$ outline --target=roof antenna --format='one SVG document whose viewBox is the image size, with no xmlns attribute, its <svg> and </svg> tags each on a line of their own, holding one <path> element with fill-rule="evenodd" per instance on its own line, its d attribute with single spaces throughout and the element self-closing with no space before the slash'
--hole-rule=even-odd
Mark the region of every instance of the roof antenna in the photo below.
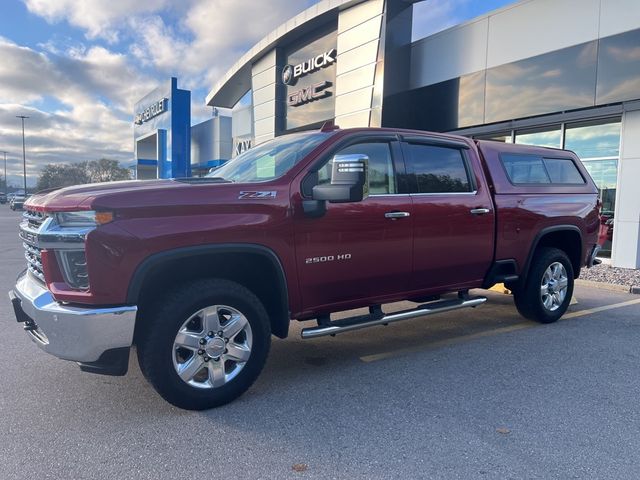
<svg viewBox="0 0 640 480">
<path fill-rule="evenodd" d="M 340 129 L 340 127 L 335 124 L 335 119 L 330 119 L 332 120 L 325 121 L 321 127 L 319 132 L 330 132 L 334 130 Z"/>
</svg>

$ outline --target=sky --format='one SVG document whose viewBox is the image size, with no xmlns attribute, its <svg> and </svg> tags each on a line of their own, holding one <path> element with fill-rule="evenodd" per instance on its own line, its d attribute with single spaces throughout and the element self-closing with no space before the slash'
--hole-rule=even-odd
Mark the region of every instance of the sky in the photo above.
<svg viewBox="0 0 640 480">
<path fill-rule="evenodd" d="M 111 158 L 128 165 L 133 159 L 133 104 L 173 75 L 178 77 L 178 87 L 192 90 L 192 122 L 197 123 L 211 116 L 211 109 L 205 106 L 205 98 L 210 89 L 239 58 L 265 35 L 290 18 L 314 4 L 317 0 L 111 0 L 2 0 L 0 8 L 0 152 L 6 151 L 9 185 L 22 185 L 22 138 L 21 121 L 15 115 L 26 115 L 25 132 L 28 184 L 35 185 L 40 168 L 49 163 L 60 163 Z M 505 5 L 514 0 L 426 0 L 414 6 L 413 39 L 421 38 Z M 3 175 L 3 154 L 0 153 L 0 175 Z"/>
</svg>

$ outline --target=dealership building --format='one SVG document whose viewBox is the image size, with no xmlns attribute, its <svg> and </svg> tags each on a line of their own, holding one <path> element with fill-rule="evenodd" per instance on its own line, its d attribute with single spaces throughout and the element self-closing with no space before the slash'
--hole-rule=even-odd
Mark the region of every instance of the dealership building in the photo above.
<svg viewBox="0 0 640 480">
<path fill-rule="evenodd" d="M 571 149 L 578 154 L 599 187 L 604 212 L 611 226 L 605 249 L 615 266 L 640 268 L 640 194 L 637 184 L 640 179 L 640 2 L 636 0 L 523 0 L 422 39 L 412 40 L 414 0 L 323 0 L 273 30 L 245 54 L 210 91 L 205 102 L 211 107 L 232 109 L 230 117 L 215 116 L 206 122 L 218 122 L 218 126 L 186 128 L 172 125 L 156 128 L 160 118 L 188 117 L 188 112 L 173 114 L 172 102 L 183 95 L 172 78 L 171 88 L 160 89 L 136 105 L 136 160 L 158 168 L 146 174 L 167 177 L 192 173 L 191 164 L 200 171 L 250 147 L 290 132 L 317 128 L 330 119 L 341 127 L 397 127 L 455 133 L 477 138 Z M 197 146 L 182 146 L 182 158 L 175 148 L 185 138 Z M 215 145 L 219 148 L 200 148 L 201 144 Z M 157 145 L 145 153 L 145 145 Z"/>
</svg>

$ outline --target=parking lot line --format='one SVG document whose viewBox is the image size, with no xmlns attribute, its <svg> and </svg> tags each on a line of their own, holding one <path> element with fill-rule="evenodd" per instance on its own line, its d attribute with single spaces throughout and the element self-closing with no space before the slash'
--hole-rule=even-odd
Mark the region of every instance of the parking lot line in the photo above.
<svg viewBox="0 0 640 480">
<path fill-rule="evenodd" d="M 623 307 L 640 303 L 640 299 L 630 300 L 631 301 L 622 302 L 614 304 L 597 307 L 590 309 L 581 310 L 565 314 L 561 320 L 564 320 L 586 315 Z"/>
<path fill-rule="evenodd" d="M 360 357 L 361 361 L 368 363 L 416 352 L 462 343 L 476 339 L 535 327 L 540 324 L 532 322 L 523 322 L 509 326 L 448 339 L 425 344 L 419 346 L 400 349 Z M 640 298 L 628 301 L 567 313 L 562 317 L 561 321 L 614 309 L 620 308 L 636 304 L 640 304 Z"/>
</svg>

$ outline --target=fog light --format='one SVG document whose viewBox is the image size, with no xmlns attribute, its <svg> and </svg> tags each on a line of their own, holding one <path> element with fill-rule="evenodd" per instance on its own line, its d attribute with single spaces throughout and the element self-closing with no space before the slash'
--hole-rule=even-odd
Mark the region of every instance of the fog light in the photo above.
<svg viewBox="0 0 640 480">
<path fill-rule="evenodd" d="M 85 290 L 89 289 L 89 282 L 86 257 L 84 250 L 59 250 L 55 252 L 60 264 L 66 283 L 73 288 Z"/>
</svg>

